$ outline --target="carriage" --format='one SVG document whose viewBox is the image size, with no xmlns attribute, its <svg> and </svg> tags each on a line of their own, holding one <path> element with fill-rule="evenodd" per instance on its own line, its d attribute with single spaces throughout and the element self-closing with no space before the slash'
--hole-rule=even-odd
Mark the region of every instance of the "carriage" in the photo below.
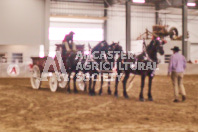
<svg viewBox="0 0 198 132">
<path fill-rule="evenodd" d="M 48 56 L 44 56 L 46 57 L 31 57 L 33 63 L 32 70 L 31 78 L 30 79 L 32 88 L 35 89 L 39 89 L 41 85 L 42 80 L 41 79 L 42 76 L 48 76 L 49 78 L 49 86 L 51 91 L 54 92 L 56 91 L 58 87 L 63 88 L 65 88 L 67 84 L 66 78 L 68 78 L 68 76 L 62 73 L 61 72 L 61 66 L 59 65 L 57 56 L 54 57 L 54 61 L 57 68 L 58 74 L 56 73 L 54 67 L 51 65 L 49 66 L 48 73 L 44 74 L 42 74 L 44 69 L 45 63 L 47 60 Z M 65 66 L 67 57 L 68 57 L 66 53 L 65 55 L 65 47 L 61 44 L 56 44 L 56 51 L 58 51 L 62 54 L 61 55 L 63 62 L 64 66 Z M 76 47 L 77 51 L 81 51 L 83 55 L 84 51 L 84 45 L 76 45 Z M 82 82 L 81 84 L 80 81 L 78 84 L 80 89 L 83 89 L 84 86 Z"/>
</svg>

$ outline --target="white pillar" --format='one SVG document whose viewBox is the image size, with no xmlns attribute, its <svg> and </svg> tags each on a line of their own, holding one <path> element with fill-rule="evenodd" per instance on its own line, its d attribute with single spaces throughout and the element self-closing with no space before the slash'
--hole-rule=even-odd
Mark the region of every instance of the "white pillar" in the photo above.
<svg viewBox="0 0 198 132">
<path fill-rule="evenodd" d="M 45 26 L 44 29 L 45 30 L 44 33 L 45 34 L 44 37 L 45 35 L 44 42 L 44 47 L 45 55 L 48 55 L 49 51 L 49 37 L 48 39 L 49 33 L 50 19 L 50 0 L 45 0 L 45 16 L 44 20 L 45 24 L 43 25 Z"/>
</svg>

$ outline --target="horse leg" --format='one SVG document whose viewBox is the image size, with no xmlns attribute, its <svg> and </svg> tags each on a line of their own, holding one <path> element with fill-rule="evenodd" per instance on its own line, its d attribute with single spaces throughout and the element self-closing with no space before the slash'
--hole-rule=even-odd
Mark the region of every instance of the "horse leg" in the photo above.
<svg viewBox="0 0 198 132">
<path fill-rule="evenodd" d="M 123 94 L 125 98 L 129 98 L 129 97 L 126 91 L 126 84 L 129 77 L 129 73 L 126 73 L 125 71 L 125 76 L 123 82 Z"/>
<path fill-rule="evenodd" d="M 102 93 L 103 79 L 103 75 L 101 75 L 101 84 L 99 92 L 99 95 L 103 94 Z"/>
<path fill-rule="evenodd" d="M 74 93 L 78 93 L 78 91 L 76 87 L 76 82 L 77 76 L 76 78 L 77 72 L 75 72 L 75 74 L 73 78 L 73 83 L 74 89 Z"/>
<path fill-rule="evenodd" d="M 70 82 L 71 78 L 70 80 L 71 72 L 67 73 L 69 74 L 68 77 L 67 90 L 68 93 L 71 93 L 70 84 Z"/>
<path fill-rule="evenodd" d="M 143 92 L 145 81 L 145 75 L 141 75 L 141 91 L 139 97 L 140 102 L 141 101 L 145 101 L 143 96 Z"/>
<path fill-rule="evenodd" d="M 111 77 L 108 73 L 108 94 L 111 95 L 110 82 Z"/>
<path fill-rule="evenodd" d="M 92 83 L 92 74 L 90 74 L 89 81 L 89 94 L 92 95 L 92 91 L 91 87 Z"/>
<path fill-rule="evenodd" d="M 87 87 L 86 78 L 86 74 L 83 79 L 85 79 L 83 81 L 85 85 L 84 90 L 85 93 L 87 91 Z"/>
<path fill-rule="evenodd" d="M 148 99 L 149 101 L 153 101 L 152 95 L 151 92 L 152 84 L 153 76 L 151 75 L 149 75 L 149 84 L 148 95 Z"/>
<path fill-rule="evenodd" d="M 115 89 L 114 96 L 117 97 L 118 97 L 118 86 L 119 80 L 118 82 L 118 77 L 120 77 L 120 72 L 119 70 L 116 76 Z"/>
<path fill-rule="evenodd" d="M 94 79 L 93 84 L 92 94 L 95 95 L 95 87 L 96 83 L 97 75 L 94 75 Z"/>
</svg>

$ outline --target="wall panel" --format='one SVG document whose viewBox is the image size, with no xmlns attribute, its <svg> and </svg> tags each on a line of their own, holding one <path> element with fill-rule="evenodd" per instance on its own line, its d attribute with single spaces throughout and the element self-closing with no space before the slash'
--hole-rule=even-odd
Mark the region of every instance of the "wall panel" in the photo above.
<svg viewBox="0 0 198 132">
<path fill-rule="evenodd" d="M 0 44 L 44 44 L 44 24 L 45 24 L 44 20 L 45 0 L 1 0 L 0 3 Z"/>
</svg>

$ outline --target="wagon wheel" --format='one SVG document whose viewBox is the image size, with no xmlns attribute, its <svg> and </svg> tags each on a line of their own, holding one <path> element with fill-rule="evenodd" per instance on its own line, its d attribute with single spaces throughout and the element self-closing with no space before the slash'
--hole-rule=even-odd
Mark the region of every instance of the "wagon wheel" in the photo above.
<svg viewBox="0 0 198 132">
<path fill-rule="evenodd" d="M 60 88 L 65 88 L 68 82 L 68 75 L 66 74 L 61 74 L 60 76 L 60 80 L 58 84 Z"/>
<path fill-rule="evenodd" d="M 170 39 L 171 38 L 173 40 L 177 39 L 178 37 L 178 32 L 177 28 L 173 27 L 169 30 Z"/>
<path fill-rule="evenodd" d="M 40 78 L 41 80 L 41 75 L 39 67 L 36 65 L 34 65 L 32 69 L 32 74 L 30 79 L 32 88 L 35 89 L 39 89 L 41 84 Z"/>
<path fill-rule="evenodd" d="M 51 91 L 54 92 L 57 90 L 58 86 L 58 81 L 57 77 L 55 73 L 52 73 L 52 76 L 50 76 L 49 84 L 50 88 Z"/>
<path fill-rule="evenodd" d="M 83 81 L 84 77 L 84 73 L 80 71 L 78 74 L 78 85 L 80 90 L 84 91 L 85 89 L 85 85 L 86 87 L 84 80 Z"/>
</svg>

